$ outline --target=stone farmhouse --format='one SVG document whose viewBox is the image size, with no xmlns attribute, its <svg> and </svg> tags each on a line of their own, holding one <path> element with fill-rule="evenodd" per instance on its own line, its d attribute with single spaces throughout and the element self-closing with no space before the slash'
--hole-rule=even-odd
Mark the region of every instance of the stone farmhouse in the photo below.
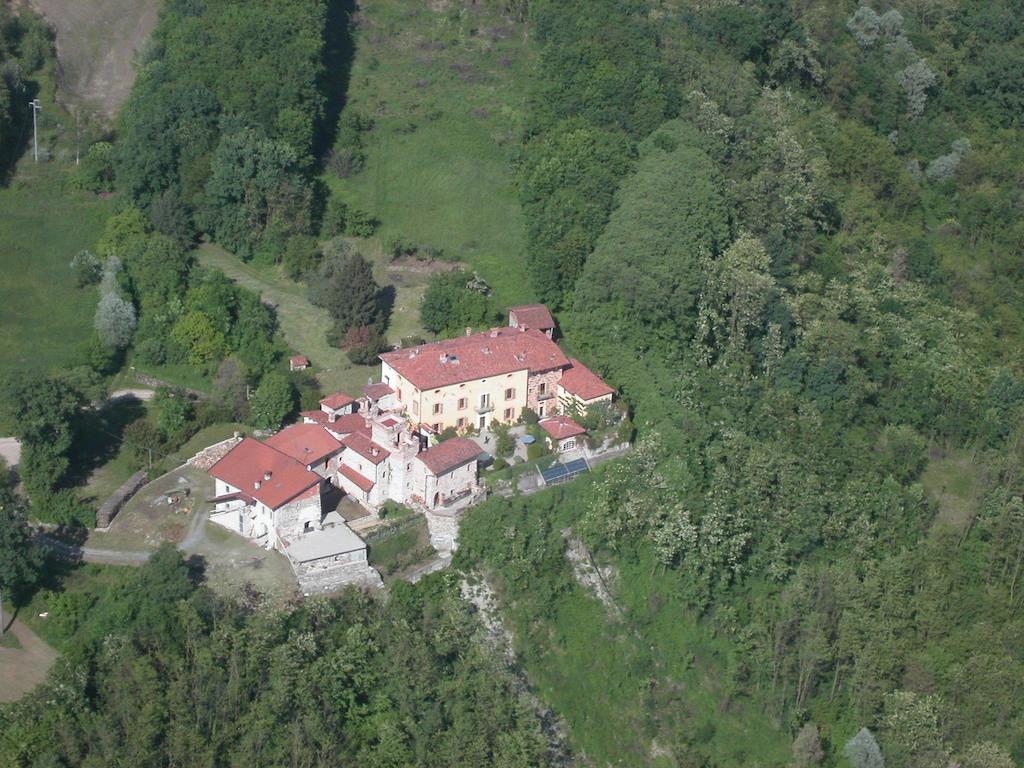
<svg viewBox="0 0 1024 768">
<path fill-rule="evenodd" d="M 509 326 L 381 355 L 382 382 L 366 386 L 360 399 L 339 392 L 320 400 L 320 409 L 301 413 L 303 419 L 261 442 L 246 437 L 208 470 L 215 480 L 214 511 L 210 520 L 288 556 L 304 591 L 330 589 L 345 583 L 381 584 L 379 575 L 368 565 L 366 545 L 324 501 L 342 491 L 374 515 L 387 500 L 408 505 L 425 516 L 434 548 L 448 552 L 455 547 L 460 513 L 484 495 L 477 479 L 481 445 L 464 435 L 438 442 L 437 435 L 449 426 L 462 431 L 484 431 L 496 421 L 514 423 L 528 407 L 537 412 L 557 451 L 571 450 L 584 430 L 561 412 L 570 408 L 575 413 L 612 398 L 612 389 L 578 361 L 566 357 L 552 339 L 554 324 L 545 307 L 536 305 L 512 309 Z"/>
</svg>

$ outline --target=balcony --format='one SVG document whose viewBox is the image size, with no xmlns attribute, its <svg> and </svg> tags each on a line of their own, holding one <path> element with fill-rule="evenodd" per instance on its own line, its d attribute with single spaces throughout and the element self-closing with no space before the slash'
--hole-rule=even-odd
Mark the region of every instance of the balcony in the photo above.
<svg viewBox="0 0 1024 768">
<path fill-rule="evenodd" d="M 495 406 L 490 402 L 485 403 L 481 403 L 475 408 L 476 414 L 485 414 L 494 411 Z"/>
<path fill-rule="evenodd" d="M 537 401 L 545 401 L 550 399 L 554 397 L 554 393 L 549 391 L 547 392 L 537 393 L 536 397 Z"/>
</svg>

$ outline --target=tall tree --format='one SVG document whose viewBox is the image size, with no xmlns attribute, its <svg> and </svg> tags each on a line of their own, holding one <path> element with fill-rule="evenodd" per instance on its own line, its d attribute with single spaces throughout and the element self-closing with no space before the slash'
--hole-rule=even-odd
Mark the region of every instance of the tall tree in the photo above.
<svg viewBox="0 0 1024 768">
<path fill-rule="evenodd" d="M 317 272 L 310 277 L 309 296 L 312 303 L 327 310 L 335 322 L 334 335 L 336 339 L 343 337 L 350 329 L 361 328 L 382 329 L 386 322 L 380 299 L 380 289 L 374 278 L 371 264 L 345 241 L 338 239 L 324 245 L 324 258 Z"/>
<path fill-rule="evenodd" d="M 6 465 L 0 459 L 0 637 L 5 633 L 6 621 L 3 609 L 3 600 L 10 597 L 18 590 L 32 584 L 37 577 L 42 558 L 33 534 L 27 523 L 24 504 L 14 491 Z"/>
</svg>

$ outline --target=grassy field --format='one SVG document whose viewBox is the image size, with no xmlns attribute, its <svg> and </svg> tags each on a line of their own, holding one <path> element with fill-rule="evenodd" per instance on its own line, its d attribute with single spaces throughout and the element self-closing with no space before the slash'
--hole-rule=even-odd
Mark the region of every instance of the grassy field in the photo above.
<svg viewBox="0 0 1024 768">
<path fill-rule="evenodd" d="M 0 262 L 3 268 L 3 278 L 0 282 L 0 374 L 32 368 L 51 369 L 67 364 L 76 347 L 92 333 L 92 318 L 98 298 L 96 289 L 77 289 L 68 263 L 78 251 L 95 243 L 111 210 L 111 202 L 93 196 L 62 192 L 65 172 L 57 165 L 32 163 L 30 158 L 22 161 L 14 180 L 7 188 L 0 188 Z"/>
<path fill-rule="evenodd" d="M 360 20 L 346 109 L 357 110 L 373 119 L 374 129 L 365 136 L 366 163 L 363 172 L 344 180 L 327 173 L 325 179 L 335 195 L 375 215 L 382 223 L 376 239 L 382 243 L 394 236 L 443 249 L 446 257 L 464 261 L 491 284 L 500 308 L 534 298 L 525 271 L 525 223 L 518 202 L 511 159 L 519 144 L 525 101 L 524 83 L 530 55 L 522 28 L 486 8 L 431 10 L 440 4 L 411 4 L 397 0 L 367 0 L 360 4 Z"/>
<path fill-rule="evenodd" d="M 344 353 L 328 344 L 325 337 L 331 326 L 331 320 L 325 310 L 313 306 L 307 299 L 304 285 L 289 280 L 276 269 L 243 263 L 232 254 L 212 244 L 203 244 L 198 253 L 201 263 L 219 269 L 237 283 L 261 296 L 263 300 L 274 305 L 283 336 L 290 347 L 309 358 L 324 391 L 344 390 L 356 395 L 368 379 L 379 373 L 379 368 L 353 365 Z"/>
<path fill-rule="evenodd" d="M 341 389 L 354 395 L 371 379 L 379 378 L 379 366 L 360 366 L 352 364 L 344 353 L 328 344 L 326 338 L 332 323 L 326 311 L 311 304 L 307 298 L 305 285 L 288 279 L 280 269 L 242 262 L 232 254 L 213 244 L 205 244 L 199 248 L 199 258 L 204 265 L 222 270 L 230 278 L 275 306 L 282 333 L 289 346 L 310 358 L 318 380 L 325 392 Z M 395 287 L 395 301 L 387 337 L 392 343 L 399 344 L 402 338 L 413 336 L 428 336 L 419 323 L 419 307 L 429 276 L 426 272 L 389 265 L 380 250 L 364 249 L 364 255 L 373 262 L 377 282 Z"/>
</svg>

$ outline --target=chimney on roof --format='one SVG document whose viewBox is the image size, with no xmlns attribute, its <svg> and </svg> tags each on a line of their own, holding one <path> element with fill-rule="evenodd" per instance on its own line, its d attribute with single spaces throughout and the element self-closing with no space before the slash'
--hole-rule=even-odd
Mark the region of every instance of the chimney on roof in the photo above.
<svg viewBox="0 0 1024 768">
<path fill-rule="evenodd" d="M 254 485 L 254 490 L 259 490 L 261 486 L 261 481 L 258 480 L 254 482 L 253 487 Z"/>
<path fill-rule="evenodd" d="M 371 447 L 371 455 L 375 457 L 380 453 L 376 447 Z"/>
<path fill-rule="evenodd" d="M 264 472 L 263 478 L 266 482 L 270 480 L 272 476 L 272 471 L 268 470 Z"/>
<path fill-rule="evenodd" d="M 488 355 L 491 353 L 490 348 L 487 346 L 483 346 L 482 349 L 483 354 Z"/>
<path fill-rule="evenodd" d="M 470 327 L 466 327 L 465 330 L 465 335 L 467 336 L 471 336 L 472 334 L 472 328 Z"/>
<path fill-rule="evenodd" d="M 490 331 L 490 337 L 492 338 L 496 338 L 498 337 L 500 333 L 499 329 L 495 328 Z"/>
</svg>

